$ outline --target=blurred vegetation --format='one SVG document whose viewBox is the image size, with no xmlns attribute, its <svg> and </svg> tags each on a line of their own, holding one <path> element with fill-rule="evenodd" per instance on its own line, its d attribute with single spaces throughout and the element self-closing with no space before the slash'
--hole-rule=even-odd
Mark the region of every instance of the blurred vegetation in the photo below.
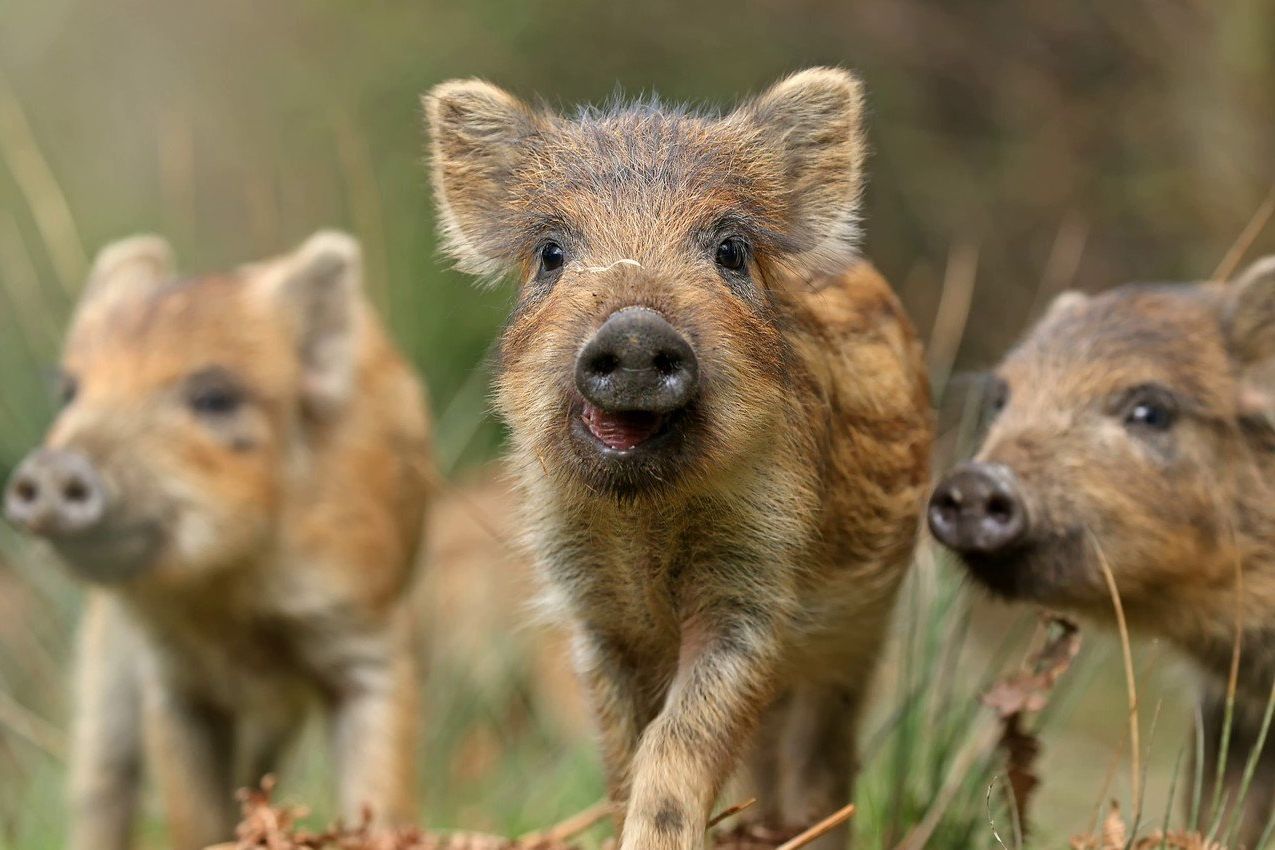
<svg viewBox="0 0 1275 850">
<path fill-rule="evenodd" d="M 190 272 L 277 253 L 319 227 L 344 226 L 363 239 L 372 291 L 400 341 L 429 382 L 438 421 L 440 462 L 450 474 L 495 455 L 502 435 L 487 411 L 486 354 L 508 308 L 508 292 L 480 293 L 436 258 L 417 95 L 452 76 L 482 76 L 556 104 L 603 100 L 617 89 L 723 105 L 800 66 L 832 62 L 859 70 L 870 93 L 871 179 L 866 200 L 866 252 L 895 283 L 921 329 L 942 328 L 940 370 L 983 367 L 993 361 L 1052 292 L 1071 285 L 1096 290 L 1128 279 L 1200 278 L 1209 275 L 1275 180 L 1275 4 L 1267 0 L 1199 0 L 926 2 L 910 0 L 625 3 L 491 0 L 366 4 L 330 1 L 5 0 L 0 6 L 0 478 L 38 441 L 53 412 L 46 380 L 89 255 L 107 241 L 142 229 L 166 235 Z M 438 824 L 528 829 L 591 802 L 600 785 L 587 742 L 537 718 L 516 634 L 486 644 L 496 672 L 474 685 L 470 660 L 436 657 L 429 703 L 428 814 Z M 64 821 L 59 801 L 67 650 L 78 597 L 69 582 L 0 527 L 0 847 L 57 847 Z M 864 782 L 867 847 L 888 839 L 923 810 L 962 730 L 957 716 L 905 698 L 951 656 L 931 653 L 887 669 L 883 718 L 900 709 Z M 1120 689 L 1102 687 L 1103 728 L 1083 728 L 1050 763 L 1082 775 L 1040 817 L 1082 829 L 1123 730 Z M 970 616 L 964 601 L 937 619 L 928 606 L 959 592 L 949 571 L 936 571 L 945 593 L 908 597 L 896 657 L 910 658 Z M 985 785 L 975 784 L 944 832 L 951 847 L 991 846 Z M 944 280 L 955 276 L 973 282 L 968 324 L 959 305 L 938 308 Z M 472 775 L 445 767 L 461 750 L 500 764 Z M 1275 250 L 1270 230 L 1253 252 Z M 1182 711 L 1170 694 L 1164 716 Z M 982 631 L 1002 635 L 1002 619 Z M 1164 666 L 1154 649 L 1146 666 Z"/>
</svg>

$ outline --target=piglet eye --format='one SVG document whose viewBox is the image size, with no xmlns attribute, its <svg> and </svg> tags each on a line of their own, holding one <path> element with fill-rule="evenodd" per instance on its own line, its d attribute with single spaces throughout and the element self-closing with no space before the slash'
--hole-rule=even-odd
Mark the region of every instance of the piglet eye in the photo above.
<svg viewBox="0 0 1275 850">
<path fill-rule="evenodd" d="M 198 413 L 208 415 L 223 415 L 233 412 L 241 402 L 241 398 L 237 392 L 229 388 L 207 388 L 191 396 L 189 403 L 192 410 Z"/>
<path fill-rule="evenodd" d="M 992 377 L 988 391 L 987 404 L 989 412 L 994 415 L 998 414 L 1004 410 L 1008 403 L 1009 397 L 1009 387 L 1006 381 L 998 377 Z"/>
<path fill-rule="evenodd" d="M 1147 387 L 1136 390 L 1126 409 L 1124 423 L 1126 427 L 1156 431 L 1166 431 L 1176 422 L 1178 410 L 1174 397 L 1160 387 Z"/>
<path fill-rule="evenodd" d="M 715 261 L 720 267 L 732 271 L 739 271 L 744 267 L 747 257 L 747 249 L 743 240 L 736 237 L 731 237 L 722 241 L 717 247 Z"/>
<path fill-rule="evenodd" d="M 1166 407 L 1148 401 L 1134 406 L 1129 413 L 1126 420 L 1127 424 L 1142 426 L 1157 430 L 1165 430 L 1173 424 L 1173 413 Z"/>
<path fill-rule="evenodd" d="M 76 378 L 69 375 L 64 375 L 58 380 L 57 392 L 57 396 L 59 404 L 64 407 L 68 406 L 73 403 L 78 393 L 79 386 Z"/>
<path fill-rule="evenodd" d="M 233 413 L 241 407 L 245 400 L 245 395 L 240 386 L 223 370 L 216 367 L 192 375 L 188 381 L 186 389 L 186 403 L 190 410 L 198 415 L 206 417 L 217 417 L 226 416 Z"/>
<path fill-rule="evenodd" d="M 546 242 L 539 250 L 540 263 L 543 271 L 550 272 L 560 269 L 563 265 L 565 261 L 565 255 L 562 247 L 557 242 Z"/>
</svg>

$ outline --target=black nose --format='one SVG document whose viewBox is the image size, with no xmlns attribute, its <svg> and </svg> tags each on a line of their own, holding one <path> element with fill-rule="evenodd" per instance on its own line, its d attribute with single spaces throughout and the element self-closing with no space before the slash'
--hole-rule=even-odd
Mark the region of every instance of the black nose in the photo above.
<svg viewBox="0 0 1275 850">
<path fill-rule="evenodd" d="M 87 457 L 76 451 L 43 449 L 32 453 L 19 466 L 11 478 L 5 491 L 4 508 L 6 517 L 16 526 L 30 533 L 53 538 L 84 533 L 100 523 L 105 512 L 106 498 L 100 477 Z"/>
<path fill-rule="evenodd" d="M 584 347 L 576 360 L 575 385 L 587 401 L 606 412 L 637 411 L 668 413 L 683 407 L 691 400 L 698 388 L 698 368 L 695 354 L 688 341 L 656 311 L 640 307 L 631 307 L 613 313 Z"/>
<path fill-rule="evenodd" d="M 967 463 L 955 469 L 940 482 L 930 500 L 928 511 L 929 526 L 934 535 L 941 543 L 962 554 L 993 554 L 1006 550 L 1022 539 L 1027 531 L 1027 515 L 1016 477 L 1007 466 L 989 463 Z"/>
</svg>

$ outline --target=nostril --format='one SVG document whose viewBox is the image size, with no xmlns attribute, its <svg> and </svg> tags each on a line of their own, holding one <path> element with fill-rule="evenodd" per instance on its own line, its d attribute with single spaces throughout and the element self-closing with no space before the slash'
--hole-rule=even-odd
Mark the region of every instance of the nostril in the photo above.
<svg viewBox="0 0 1275 850">
<path fill-rule="evenodd" d="M 1010 500 L 1003 495 L 997 494 L 989 498 L 986 505 L 987 514 L 989 518 L 1001 524 L 1007 524 L 1012 520 L 1015 513 L 1014 506 Z"/>
<path fill-rule="evenodd" d="M 653 367 L 664 377 L 669 377 L 682 370 L 682 361 L 678 356 L 665 352 L 658 352 L 653 359 Z"/>
<path fill-rule="evenodd" d="M 26 503 L 33 503 L 38 499 L 39 493 L 39 489 L 35 482 L 29 478 L 25 478 L 17 481 L 13 489 L 14 496 L 21 502 Z"/>
<path fill-rule="evenodd" d="M 587 365 L 587 369 L 590 374 L 601 377 L 607 376 L 613 373 L 619 366 L 619 360 L 614 354 L 607 352 L 601 352 L 591 357 Z"/>
<path fill-rule="evenodd" d="M 73 478 L 64 485 L 62 493 L 64 499 L 69 503 L 82 503 L 88 501 L 90 497 L 90 490 L 87 484 L 81 479 L 77 478 Z"/>
</svg>

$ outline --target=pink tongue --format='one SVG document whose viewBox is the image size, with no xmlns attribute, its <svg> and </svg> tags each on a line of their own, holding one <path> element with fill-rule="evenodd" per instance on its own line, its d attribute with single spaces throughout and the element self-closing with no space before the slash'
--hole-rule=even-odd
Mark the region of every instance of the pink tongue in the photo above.
<svg viewBox="0 0 1275 850">
<path fill-rule="evenodd" d="M 656 433 L 661 425 L 663 417 L 656 413 L 636 411 L 609 413 L 601 410 L 585 401 L 582 414 L 582 419 L 592 434 L 611 450 L 626 451 L 634 448 L 644 442 Z"/>
</svg>

